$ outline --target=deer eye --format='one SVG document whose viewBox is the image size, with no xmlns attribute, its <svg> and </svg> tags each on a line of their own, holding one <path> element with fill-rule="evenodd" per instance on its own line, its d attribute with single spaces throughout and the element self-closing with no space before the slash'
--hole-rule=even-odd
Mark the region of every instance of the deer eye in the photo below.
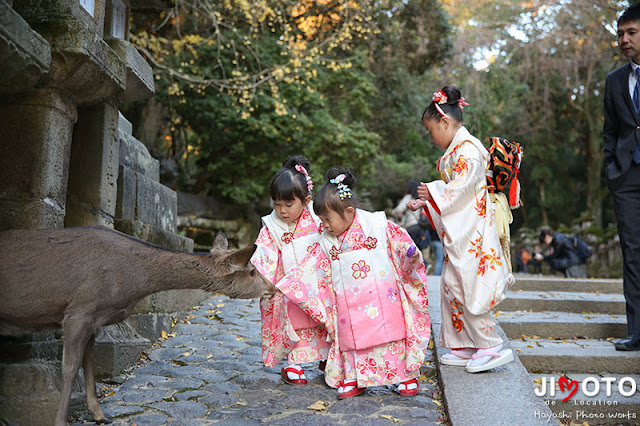
<svg viewBox="0 0 640 426">
<path fill-rule="evenodd" d="M 255 268 L 254 270 L 253 268 L 250 272 L 250 274 L 252 277 L 255 276 L 256 272 Z"/>
</svg>

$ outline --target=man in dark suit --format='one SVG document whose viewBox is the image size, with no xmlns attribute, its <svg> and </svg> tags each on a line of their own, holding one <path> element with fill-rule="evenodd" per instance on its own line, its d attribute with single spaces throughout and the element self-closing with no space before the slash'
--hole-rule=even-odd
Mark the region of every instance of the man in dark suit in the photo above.
<svg viewBox="0 0 640 426">
<path fill-rule="evenodd" d="M 616 350 L 640 350 L 640 5 L 637 4 L 626 9 L 618 21 L 617 43 L 624 56 L 630 59 L 630 63 L 619 68 L 608 75 L 606 79 L 604 99 L 604 127 L 603 132 L 605 163 L 605 171 L 609 188 L 612 193 L 624 261 L 623 270 L 624 288 L 629 336 L 615 343 Z"/>
</svg>

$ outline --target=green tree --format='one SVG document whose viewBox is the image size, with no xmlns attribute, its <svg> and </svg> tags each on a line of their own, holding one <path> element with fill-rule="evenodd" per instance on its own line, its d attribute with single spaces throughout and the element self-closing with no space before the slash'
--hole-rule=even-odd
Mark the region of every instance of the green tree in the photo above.
<svg viewBox="0 0 640 426">
<path fill-rule="evenodd" d="M 137 21 L 132 39 L 155 67 L 157 92 L 155 99 L 144 106 L 143 121 L 156 123 L 159 110 L 168 116 L 166 126 L 151 126 L 151 132 L 142 139 L 158 156 L 174 158 L 179 166 L 179 187 L 184 190 L 213 193 L 238 203 L 245 203 L 268 195 L 268 182 L 287 156 L 301 152 L 312 161 L 312 178 L 322 183 L 323 171 L 332 165 L 349 163 L 361 177 L 362 186 L 375 204 L 391 193 L 402 192 L 412 169 L 421 166 L 416 154 L 425 155 L 424 133 L 420 131 L 417 109 L 415 75 L 446 52 L 447 42 L 438 44 L 438 37 L 448 29 L 435 0 L 385 1 L 285 1 L 263 0 L 255 2 L 231 1 L 182 0 L 163 16 Z M 376 191 L 386 185 L 383 167 L 406 171 L 394 191 Z M 426 10 L 431 18 L 414 18 L 413 11 Z M 382 48 L 393 51 L 394 57 L 385 57 Z M 378 160 L 391 151 L 390 162 Z M 382 88 L 385 100 L 379 103 Z"/>
</svg>

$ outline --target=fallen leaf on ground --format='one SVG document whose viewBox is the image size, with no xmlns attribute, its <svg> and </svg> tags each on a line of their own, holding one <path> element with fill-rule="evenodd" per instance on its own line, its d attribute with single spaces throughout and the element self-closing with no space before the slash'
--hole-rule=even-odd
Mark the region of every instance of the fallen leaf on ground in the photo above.
<svg viewBox="0 0 640 426">
<path fill-rule="evenodd" d="M 326 402 L 322 401 L 318 401 L 313 404 L 307 407 L 307 409 L 309 409 L 317 411 L 322 411 L 326 410 L 327 406 L 326 407 Z"/>
<path fill-rule="evenodd" d="M 395 418 L 390 415 L 379 415 L 380 418 L 383 418 L 394 422 L 395 423 L 402 421 L 403 420 Z"/>
</svg>

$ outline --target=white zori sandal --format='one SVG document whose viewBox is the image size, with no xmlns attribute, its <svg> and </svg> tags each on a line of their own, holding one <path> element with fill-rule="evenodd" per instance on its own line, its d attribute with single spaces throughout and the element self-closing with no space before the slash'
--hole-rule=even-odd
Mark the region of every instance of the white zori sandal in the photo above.
<svg viewBox="0 0 640 426">
<path fill-rule="evenodd" d="M 455 366 L 466 366 L 469 361 L 477 350 L 472 348 L 465 348 L 463 349 L 451 350 L 450 352 L 442 356 L 440 359 L 441 364 Z"/>
<path fill-rule="evenodd" d="M 470 373 L 476 373 L 493 369 L 513 361 L 514 359 L 513 353 L 511 349 L 501 349 L 503 345 L 500 345 L 493 349 L 480 349 L 472 356 L 470 361 L 466 365 L 466 371 Z"/>
</svg>

